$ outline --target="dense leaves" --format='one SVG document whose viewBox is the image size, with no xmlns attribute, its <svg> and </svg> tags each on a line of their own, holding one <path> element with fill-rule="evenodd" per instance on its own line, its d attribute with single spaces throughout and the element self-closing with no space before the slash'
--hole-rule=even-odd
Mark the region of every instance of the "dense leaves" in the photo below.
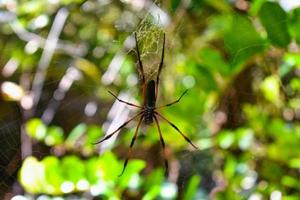
<svg viewBox="0 0 300 200">
<path fill-rule="evenodd" d="M 267 32 L 268 36 L 268 37 L 274 45 L 276 45 L 280 47 L 285 47 L 290 43 L 291 39 L 288 30 L 288 22 L 287 15 L 283 9 L 281 8 L 279 4 L 272 2 L 265 2 L 262 6 L 259 12 L 259 16 L 261 21 Z"/>
<path fill-rule="evenodd" d="M 229 29 L 224 35 L 224 44 L 227 49 L 231 55 L 232 69 L 238 64 L 247 60 L 247 59 L 255 54 L 260 53 L 264 48 L 264 44 L 261 38 L 254 28 L 250 20 L 244 16 L 238 15 L 234 15 L 228 19 L 230 22 Z"/>
</svg>

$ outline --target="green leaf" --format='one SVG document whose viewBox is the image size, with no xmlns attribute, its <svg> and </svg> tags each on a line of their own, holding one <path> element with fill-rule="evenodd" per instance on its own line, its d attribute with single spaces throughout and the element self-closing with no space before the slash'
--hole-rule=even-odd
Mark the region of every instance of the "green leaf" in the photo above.
<svg viewBox="0 0 300 200">
<path fill-rule="evenodd" d="M 100 139 L 100 138 L 103 134 L 102 128 L 96 125 L 90 125 L 87 127 L 86 134 L 85 145 L 88 146 L 95 146 L 91 143 L 93 143 Z"/>
<path fill-rule="evenodd" d="M 292 71 L 297 64 L 298 61 L 296 60 L 299 60 L 298 56 L 294 56 L 293 54 L 287 53 L 284 56 L 283 60 L 284 62 L 279 66 L 279 70 L 278 73 L 280 77 L 283 77 Z"/>
<path fill-rule="evenodd" d="M 290 99 L 288 103 L 288 104 L 291 108 L 298 109 L 300 106 L 300 98 L 293 98 L 295 99 Z"/>
<path fill-rule="evenodd" d="M 156 185 L 152 187 L 151 188 L 148 192 L 147 190 L 147 193 L 143 196 L 142 200 L 152 200 L 157 199 L 157 198 L 160 193 L 160 186 Z"/>
<path fill-rule="evenodd" d="M 300 186 L 298 182 L 299 182 L 297 178 L 290 176 L 283 176 L 281 180 L 281 183 L 286 186 L 289 187 L 295 188 L 299 190 L 300 188 Z"/>
<path fill-rule="evenodd" d="M 191 177 L 188 183 L 186 191 L 184 195 L 183 200 L 190 200 L 195 199 L 196 193 L 201 179 L 200 176 L 196 175 L 195 175 Z"/>
<path fill-rule="evenodd" d="M 164 180 L 164 171 L 160 168 L 150 172 L 152 173 L 148 175 L 143 186 L 144 187 L 146 192 L 143 198 L 143 200 L 152 200 L 157 198 L 157 197 L 160 193 L 160 187 L 162 184 Z"/>
<path fill-rule="evenodd" d="M 83 0 L 61 0 L 62 4 L 67 5 L 69 5 L 73 3 L 74 4 L 78 4 L 83 2 Z"/>
<path fill-rule="evenodd" d="M 158 169 L 157 169 L 152 172 L 151 172 L 145 181 L 144 186 L 147 190 L 154 186 L 155 185 L 161 185 L 163 183 L 164 179 L 164 171 L 160 168 Z"/>
<path fill-rule="evenodd" d="M 220 73 L 223 75 L 227 75 L 229 71 L 229 67 L 221 55 L 220 52 L 215 49 L 211 48 L 204 48 L 203 50 L 202 48 L 200 52 L 201 64 L 210 69 L 211 71 Z"/>
<path fill-rule="evenodd" d="M 262 112 L 260 107 L 256 105 L 245 104 L 243 108 L 243 112 L 247 120 L 248 122 L 249 120 L 249 125 L 251 128 L 251 129 L 255 130 L 257 134 L 261 134 L 264 132 L 265 128 L 265 124 L 269 122 L 267 113 Z"/>
<path fill-rule="evenodd" d="M 99 157 L 99 165 L 101 169 L 101 178 L 107 181 L 111 180 L 115 181 L 118 179 L 118 175 L 120 175 L 122 169 L 123 163 L 119 162 L 116 157 L 112 152 L 107 151 Z"/>
<path fill-rule="evenodd" d="M 60 166 L 60 161 L 57 157 L 53 156 L 47 156 L 41 161 L 41 165 L 42 163 L 44 167 L 45 183 L 45 193 L 54 195 L 58 195 L 62 193 L 60 187 L 64 180 Z"/>
<path fill-rule="evenodd" d="M 203 1 L 195 0 L 191 0 L 191 2 L 190 2 L 188 7 L 188 11 L 197 13 L 201 11 L 202 11 L 203 8 L 205 8 L 205 2 Z"/>
<path fill-rule="evenodd" d="M 239 148 L 244 151 L 249 149 L 250 148 L 252 143 L 253 143 L 254 138 L 254 134 L 252 130 L 248 128 L 240 128 L 236 131 L 238 143 Z"/>
<path fill-rule="evenodd" d="M 220 147 L 224 149 L 228 149 L 235 141 L 235 136 L 233 131 L 225 130 L 224 130 L 218 134 L 217 141 Z"/>
<path fill-rule="evenodd" d="M 22 166 L 20 170 L 19 179 L 21 184 L 25 189 L 28 192 L 33 194 L 37 194 L 42 192 L 42 188 L 44 180 L 44 172 L 43 165 L 34 157 L 27 157 L 23 162 Z"/>
<path fill-rule="evenodd" d="M 213 1 L 209 0 L 205 0 L 205 3 L 212 7 L 213 8 L 221 12 L 230 12 L 231 10 L 230 4 L 227 4 L 229 3 L 225 0 Z"/>
<path fill-rule="evenodd" d="M 45 139 L 45 144 L 49 146 L 53 146 L 55 145 L 62 144 L 63 142 L 63 138 L 64 134 L 63 129 L 57 126 L 50 126 L 47 131 L 47 133 Z"/>
<path fill-rule="evenodd" d="M 295 38 L 296 41 L 299 45 L 300 43 L 300 7 L 299 7 L 295 9 L 291 12 L 291 17 L 289 21 L 289 29 L 292 37 Z"/>
<path fill-rule="evenodd" d="M 144 168 L 146 164 L 145 161 L 141 160 L 137 160 L 135 158 L 134 160 L 130 160 L 128 163 L 126 170 L 122 176 L 119 183 L 120 187 L 125 189 L 128 185 L 132 178 L 133 178 Z"/>
<path fill-rule="evenodd" d="M 284 59 L 285 61 L 290 63 L 294 65 L 296 65 L 294 66 L 298 69 L 300 69 L 300 55 L 297 53 L 286 53 L 284 57 Z"/>
<path fill-rule="evenodd" d="M 291 39 L 288 31 L 287 16 L 286 12 L 284 11 L 278 3 L 272 2 L 265 2 L 262 6 L 259 12 L 259 16 L 260 20 L 267 31 L 268 37 L 272 43 L 273 44 L 280 47 L 285 47 L 290 43 Z"/>
<path fill-rule="evenodd" d="M 235 158 L 236 157 L 231 156 L 233 155 L 228 155 L 224 166 L 224 173 L 228 179 L 232 179 L 230 178 L 234 177 L 236 171 L 237 165 L 238 164 Z"/>
<path fill-rule="evenodd" d="M 63 174 L 65 180 L 70 181 L 75 185 L 81 180 L 85 180 L 85 166 L 84 161 L 83 161 L 79 158 L 76 156 L 67 156 L 62 159 L 61 166 L 60 166 L 62 170 Z"/>
<path fill-rule="evenodd" d="M 37 0 L 30 0 L 32 1 L 27 1 L 23 3 L 18 6 L 18 14 L 30 14 L 34 15 L 43 12 L 45 7 L 47 4 L 46 2 Z"/>
<path fill-rule="evenodd" d="M 298 168 L 299 170 L 300 166 L 300 158 L 293 158 L 295 159 L 291 159 L 289 162 L 289 166 L 292 168 Z"/>
<path fill-rule="evenodd" d="M 75 145 L 76 141 L 85 133 L 87 128 L 86 124 L 82 123 L 79 124 L 71 131 L 69 135 L 65 141 L 65 142 L 67 148 L 72 149 Z"/>
<path fill-rule="evenodd" d="M 295 78 L 291 79 L 290 85 L 292 89 L 298 92 L 300 92 L 300 79 L 298 78 Z"/>
<path fill-rule="evenodd" d="M 280 101 L 280 82 L 279 78 L 275 75 L 271 75 L 273 76 L 266 77 L 261 84 L 261 89 L 264 96 L 267 100 L 277 105 L 279 105 Z"/>
<path fill-rule="evenodd" d="M 100 175 L 101 171 L 101 167 L 99 163 L 99 159 L 97 158 L 92 158 L 86 161 L 86 171 L 87 179 L 91 184 L 95 184 L 99 181 L 101 177 Z"/>
<path fill-rule="evenodd" d="M 82 150 L 83 154 L 87 155 L 91 155 L 93 154 L 96 147 L 97 146 L 92 143 L 94 143 L 100 139 L 103 134 L 102 128 L 97 125 L 89 125 L 87 128 L 83 145 Z"/>
<path fill-rule="evenodd" d="M 38 140 L 40 141 L 44 139 L 46 135 L 47 128 L 45 124 L 39 119 L 37 118 L 36 118 L 29 120 L 26 124 L 26 130 L 27 134 L 33 138 Z"/>
<path fill-rule="evenodd" d="M 175 12 L 178 7 L 179 5 L 180 7 L 180 2 L 182 1 L 178 0 L 171 0 L 171 4 L 170 2 L 171 6 L 170 4 L 171 10 L 173 12 Z"/>
<path fill-rule="evenodd" d="M 250 5 L 251 6 L 249 12 L 251 15 L 256 16 L 264 2 L 268 1 L 266 0 L 253 0 Z"/>
<path fill-rule="evenodd" d="M 287 126 L 286 122 L 279 118 L 275 118 L 268 122 L 267 130 L 267 134 L 268 133 L 281 139 L 282 141 L 282 142 L 287 139 L 287 138 L 292 132 L 291 127 Z M 285 135 L 285 137 L 282 137 L 282 135 Z"/>
<path fill-rule="evenodd" d="M 100 71 L 97 67 L 96 65 L 89 61 L 85 59 L 80 58 L 76 59 L 75 64 L 76 68 L 80 69 L 83 72 L 90 78 L 96 82 L 96 83 L 99 82 L 101 76 L 101 72 Z"/>
<path fill-rule="evenodd" d="M 211 72 L 206 68 L 200 65 L 197 65 L 198 74 L 197 79 L 200 83 L 201 81 L 201 86 L 204 90 L 209 91 L 213 90 L 217 90 L 218 87 L 214 78 Z"/>
<path fill-rule="evenodd" d="M 246 61 L 254 55 L 259 53 L 263 51 L 265 43 L 260 36 L 256 31 L 249 19 L 243 16 L 239 15 L 233 15 L 231 19 L 231 26 L 226 32 L 224 36 L 224 42 L 226 49 L 230 52 L 231 60 L 232 70 L 236 70 L 235 68 L 240 64 Z"/>
</svg>

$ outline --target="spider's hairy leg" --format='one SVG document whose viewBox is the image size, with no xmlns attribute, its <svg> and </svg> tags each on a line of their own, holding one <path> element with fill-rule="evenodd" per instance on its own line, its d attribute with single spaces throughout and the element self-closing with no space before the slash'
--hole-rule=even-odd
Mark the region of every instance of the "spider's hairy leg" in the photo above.
<svg viewBox="0 0 300 200">
<path fill-rule="evenodd" d="M 111 133 L 107 135 L 102 139 L 101 140 L 94 143 L 91 143 L 95 145 L 96 144 L 102 143 L 104 141 L 110 138 L 111 137 L 120 130 L 127 125 L 127 124 L 140 115 L 143 114 L 144 111 L 143 110 L 137 114 L 125 122 L 114 131 Z"/>
<path fill-rule="evenodd" d="M 185 90 L 180 97 L 176 100 L 172 102 L 162 106 L 157 107 L 156 109 L 164 108 L 165 107 L 172 106 L 174 104 L 178 103 L 181 99 L 187 92 L 189 90 Z"/>
<path fill-rule="evenodd" d="M 139 66 L 140 70 L 140 72 L 142 75 L 142 80 L 144 84 L 145 82 L 145 78 L 143 66 L 140 58 L 140 54 L 139 49 L 137 37 L 136 32 L 135 35 L 136 48 L 138 59 Z"/>
<path fill-rule="evenodd" d="M 159 113 L 155 111 L 155 115 L 156 114 L 163 119 L 170 125 L 178 132 L 179 132 L 182 137 L 191 145 L 196 149 L 198 149 L 198 147 L 192 143 L 190 139 L 180 131 L 178 127 L 174 124 Z"/>
<path fill-rule="evenodd" d="M 127 104 L 127 105 L 139 108 L 143 108 L 144 107 L 128 102 L 118 98 L 117 96 L 110 91 L 108 90 L 109 93 L 116 99 L 120 102 Z"/>
<path fill-rule="evenodd" d="M 143 84 L 142 92 L 144 98 L 145 96 L 145 92 L 146 82 L 144 70 L 142 62 L 140 57 L 140 53 L 138 43 L 137 36 L 136 31 L 134 35 L 135 35 L 136 48 L 138 60 L 139 66 L 139 70 L 142 76 L 142 86 Z"/>
<path fill-rule="evenodd" d="M 164 61 L 164 57 L 165 43 L 165 32 L 163 35 L 163 44 L 162 51 L 161 60 L 158 71 L 156 81 L 156 88 L 155 90 L 156 98 L 157 100 L 158 88 L 159 82 L 159 78 L 163 65 Z"/>
<path fill-rule="evenodd" d="M 132 152 L 132 148 L 137 137 L 139 128 L 143 119 L 144 115 L 143 114 L 140 118 L 140 119 L 137 126 L 133 137 L 131 141 L 130 147 L 127 153 L 127 156 L 125 161 L 123 167 L 121 174 L 120 173 L 119 177 L 122 176 L 125 170 L 128 163 L 128 161 L 131 156 Z"/>
<path fill-rule="evenodd" d="M 165 168 L 165 174 L 169 173 L 168 172 L 168 164 L 166 152 L 164 139 L 163 138 L 159 124 L 159 123 L 156 116 L 154 114 L 153 118 L 154 116 L 155 123 L 156 123 L 159 135 L 161 144 L 163 149 L 164 156 Z"/>
</svg>

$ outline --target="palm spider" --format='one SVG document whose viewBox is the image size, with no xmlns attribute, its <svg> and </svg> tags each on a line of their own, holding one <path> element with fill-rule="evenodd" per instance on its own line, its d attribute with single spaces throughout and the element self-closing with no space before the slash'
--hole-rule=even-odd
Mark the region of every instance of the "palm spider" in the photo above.
<svg viewBox="0 0 300 200">
<path fill-rule="evenodd" d="M 142 122 L 148 125 L 155 121 L 158 131 L 160 140 L 164 153 L 164 160 L 165 164 L 166 172 L 168 171 L 168 162 L 166 158 L 165 144 L 160 128 L 159 123 L 157 118 L 159 117 L 166 121 L 170 125 L 191 145 L 196 149 L 198 148 L 193 144 L 189 138 L 182 133 L 177 126 L 160 114 L 157 110 L 162 108 L 167 107 L 179 102 L 182 97 L 186 94 L 187 90 L 183 92 L 183 94 L 176 100 L 172 102 L 162 106 L 156 107 L 156 103 L 158 91 L 159 77 L 161 71 L 163 66 L 164 57 L 165 41 L 165 33 L 163 36 L 163 43 L 161 59 L 158 70 L 156 80 L 150 80 L 146 82 L 145 77 L 143 65 L 141 60 L 140 55 L 137 38 L 136 33 L 135 36 L 136 48 L 138 60 L 139 70 L 142 76 L 143 91 L 142 89 L 143 94 L 144 102 L 142 106 L 127 102 L 120 99 L 110 91 L 108 92 L 113 96 L 119 101 L 126 104 L 140 109 L 140 112 L 125 122 L 113 132 L 107 135 L 102 139 L 94 144 L 102 143 L 103 141 L 107 140 L 133 120 L 138 117 L 140 117 L 133 137 L 131 141 L 129 150 L 128 151 L 126 159 L 124 163 L 123 169 L 120 175 L 121 176 L 124 172 L 127 165 L 128 161 L 131 156 L 133 146 L 138 134 L 138 131 Z"/>
</svg>

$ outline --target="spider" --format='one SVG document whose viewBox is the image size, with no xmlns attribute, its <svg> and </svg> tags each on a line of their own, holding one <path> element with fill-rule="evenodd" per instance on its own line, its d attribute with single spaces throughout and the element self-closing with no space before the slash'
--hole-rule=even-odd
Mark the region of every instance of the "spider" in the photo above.
<svg viewBox="0 0 300 200">
<path fill-rule="evenodd" d="M 124 172 L 126 168 L 128 161 L 131 156 L 132 152 L 132 148 L 137 137 L 139 129 L 143 121 L 146 125 L 152 124 L 154 121 L 157 127 L 161 144 L 163 149 L 164 155 L 164 160 L 166 172 L 168 172 L 168 164 L 165 147 L 165 143 L 163 137 L 158 120 L 158 116 L 159 117 L 164 120 L 170 125 L 191 145 L 196 149 L 198 149 L 198 147 L 192 143 L 190 139 L 174 124 L 158 112 L 157 110 L 166 107 L 170 106 L 179 102 L 184 95 L 186 94 L 187 90 L 184 91 L 180 97 L 176 100 L 172 102 L 162 106 L 156 107 L 156 103 L 158 91 L 159 78 L 163 65 L 164 60 L 165 40 L 165 34 L 163 34 L 163 43 L 161 59 L 158 70 L 156 80 L 150 80 L 146 82 L 143 65 L 141 60 L 140 55 L 137 36 L 135 32 L 135 37 L 136 47 L 138 62 L 139 70 L 142 76 L 142 80 L 143 90 L 142 88 L 144 102 L 142 106 L 131 103 L 118 98 L 116 95 L 109 91 L 108 92 L 115 98 L 120 102 L 128 105 L 134 107 L 141 109 L 136 115 L 129 119 L 116 129 L 116 130 L 109 134 L 99 141 L 93 144 L 98 144 L 112 137 L 116 133 L 136 118 L 139 117 L 139 120 L 133 137 L 131 141 L 129 150 L 128 150 L 126 159 L 124 163 L 122 171 L 120 177 Z"/>
</svg>

